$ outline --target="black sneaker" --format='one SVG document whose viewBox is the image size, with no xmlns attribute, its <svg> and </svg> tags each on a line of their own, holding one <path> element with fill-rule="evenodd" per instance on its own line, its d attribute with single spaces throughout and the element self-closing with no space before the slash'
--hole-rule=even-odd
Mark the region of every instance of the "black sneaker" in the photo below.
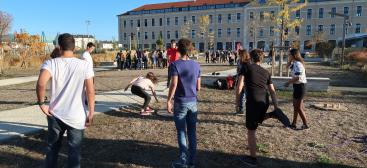
<svg viewBox="0 0 367 168">
<path fill-rule="evenodd" d="M 258 165 L 257 160 L 258 159 L 250 156 L 245 156 L 245 157 L 240 159 L 241 162 L 247 166 L 252 167 L 257 167 Z"/>
<path fill-rule="evenodd" d="M 279 109 L 275 109 L 273 112 L 274 116 L 286 127 L 289 127 L 291 125 L 290 122 L 289 118 L 286 116 L 282 110 L 278 108 Z"/>
</svg>

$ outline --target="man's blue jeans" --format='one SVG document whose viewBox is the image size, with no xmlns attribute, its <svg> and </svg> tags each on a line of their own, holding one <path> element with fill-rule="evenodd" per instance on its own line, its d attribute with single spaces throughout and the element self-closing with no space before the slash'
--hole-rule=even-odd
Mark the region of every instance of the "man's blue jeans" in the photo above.
<svg viewBox="0 0 367 168">
<path fill-rule="evenodd" d="M 188 103 L 175 103 L 174 106 L 174 119 L 177 131 L 177 135 L 179 148 L 180 152 L 180 160 L 181 164 L 190 165 L 194 165 L 195 161 L 197 144 L 196 139 L 196 134 L 197 112 L 197 102 L 192 102 Z M 187 128 L 188 144 L 190 145 L 187 145 L 186 136 L 186 127 Z"/>
<path fill-rule="evenodd" d="M 68 156 L 68 168 L 79 168 L 80 166 L 80 149 L 83 136 L 84 132 L 84 130 L 79 130 L 71 127 L 67 125 L 60 120 L 54 117 L 47 117 L 48 123 L 48 138 L 47 145 L 48 143 L 45 164 L 45 168 L 52 168 L 57 167 L 58 154 L 60 150 L 64 133 L 67 131 Z"/>
<path fill-rule="evenodd" d="M 246 101 L 246 92 L 244 88 L 240 94 L 239 103 L 239 112 L 244 112 L 244 105 Z"/>
</svg>

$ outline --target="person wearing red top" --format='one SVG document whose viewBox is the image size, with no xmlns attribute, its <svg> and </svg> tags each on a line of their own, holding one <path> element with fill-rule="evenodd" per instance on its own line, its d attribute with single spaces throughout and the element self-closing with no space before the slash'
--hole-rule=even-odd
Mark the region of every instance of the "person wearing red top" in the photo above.
<svg viewBox="0 0 367 168">
<path fill-rule="evenodd" d="M 169 87 L 170 83 L 170 64 L 176 61 L 180 58 L 180 55 L 178 51 L 176 46 L 176 42 L 175 40 L 171 40 L 171 49 L 170 47 L 167 51 L 168 61 L 168 73 L 167 88 Z"/>
</svg>

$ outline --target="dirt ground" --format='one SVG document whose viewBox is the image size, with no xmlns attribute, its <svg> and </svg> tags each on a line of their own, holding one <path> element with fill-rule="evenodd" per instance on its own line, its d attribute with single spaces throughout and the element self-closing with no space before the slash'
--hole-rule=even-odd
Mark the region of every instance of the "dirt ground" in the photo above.
<svg viewBox="0 0 367 168">
<path fill-rule="evenodd" d="M 327 97 L 309 96 L 306 102 L 306 111 L 311 128 L 307 130 L 293 130 L 283 127 L 277 120 L 267 120 L 259 128 L 257 132 L 259 161 L 261 167 L 293 167 L 297 168 L 310 167 L 365 167 L 367 163 L 367 122 L 366 103 L 366 98 L 358 98 L 347 101 L 331 95 Z M 114 111 L 96 116 L 93 126 L 86 130 L 82 151 L 82 167 L 169 167 L 170 163 L 178 157 L 175 127 L 171 117 L 155 116 L 149 116 L 143 117 L 136 113 L 121 111 Z M 198 145 L 197 167 L 210 168 L 232 168 L 243 167 L 239 160 L 244 154 L 248 154 L 246 130 L 244 124 L 244 117 L 234 115 L 234 91 L 222 91 L 205 88 L 199 94 L 199 119 L 197 127 Z M 0 145 L 0 167 L 36 167 L 41 165 L 45 146 L 46 133 L 42 132 L 36 135 L 10 141 Z M 309 105 L 318 101 L 339 102 L 348 108 L 348 112 L 330 112 L 313 109 Z M 280 106 L 288 116 L 292 118 L 292 107 L 289 94 L 281 94 Z M 61 167 L 65 165 L 67 151 L 65 142 L 61 157 Z M 155 107 L 163 107 L 162 104 L 156 104 Z"/>
<path fill-rule="evenodd" d="M 366 167 L 367 163 L 367 105 L 367 93 L 359 93 L 359 97 L 353 97 L 353 92 L 347 99 L 345 93 L 337 92 L 329 93 L 308 93 L 306 100 L 306 113 L 309 120 L 310 130 L 292 130 L 284 127 L 277 121 L 272 119 L 264 122 L 259 128 L 257 132 L 259 163 L 259 167 L 274 168 L 292 167 L 297 168 L 316 167 L 320 168 L 329 167 Z M 177 159 L 178 151 L 175 127 L 171 117 L 157 116 L 158 115 L 142 117 L 136 112 L 112 111 L 107 113 L 96 116 L 93 126 L 86 130 L 82 150 L 82 167 L 130 167 L 134 168 L 147 167 L 169 167 L 171 162 Z M 199 119 L 197 127 L 198 143 L 197 168 L 231 168 L 244 167 L 239 160 L 243 155 L 248 154 L 247 145 L 247 138 L 244 120 L 244 116 L 234 116 L 234 91 L 219 90 L 204 88 L 199 94 Z M 46 132 L 44 131 L 34 135 L 16 139 L 0 144 L 0 167 L 39 167 L 44 159 Z M 138 71 L 125 72 L 111 71 L 111 72 L 98 72 L 96 80 L 109 81 L 99 85 L 96 81 L 97 92 L 119 89 L 133 76 L 138 75 Z M 344 112 L 333 112 L 314 109 L 310 105 L 317 102 L 340 103 L 349 109 Z M 293 115 L 290 92 L 279 92 L 280 106 L 290 119 Z M 1 91 L 0 97 L 12 94 L 23 94 L 21 98 L 27 95 L 18 91 L 22 87 L 31 96 L 28 89 L 34 89 L 34 84 L 28 84 L 21 87 Z M 60 157 L 60 167 L 65 167 L 67 152 L 65 140 Z M 208 67 L 204 72 L 218 71 L 218 67 Z M 312 66 L 308 66 L 309 74 L 318 74 L 317 71 L 312 72 Z M 164 102 L 152 106 L 164 109 Z M 343 79 L 343 73 L 336 72 L 338 78 Z M 166 71 L 157 72 L 163 79 Z M 364 79 L 352 79 L 357 81 L 363 83 Z M 35 96 L 34 90 L 32 90 L 32 96 Z M 297 126 L 301 125 L 300 119 Z M 105 76 L 107 80 L 102 80 Z"/>
</svg>

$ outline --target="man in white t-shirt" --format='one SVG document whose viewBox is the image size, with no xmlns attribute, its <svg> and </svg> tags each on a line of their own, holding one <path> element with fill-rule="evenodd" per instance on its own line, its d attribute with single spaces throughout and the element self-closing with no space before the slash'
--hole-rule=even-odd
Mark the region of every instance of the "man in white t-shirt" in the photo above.
<svg viewBox="0 0 367 168">
<path fill-rule="evenodd" d="M 68 156 L 68 167 L 80 167 L 80 148 L 85 128 L 90 126 L 93 120 L 94 108 L 94 99 L 95 93 L 93 81 L 94 73 L 92 69 L 92 65 L 88 62 L 74 57 L 73 51 L 75 47 L 75 41 L 72 35 L 68 34 L 63 34 L 59 36 L 58 41 L 61 51 L 61 55 L 60 57 L 45 61 L 41 68 L 36 90 L 37 90 L 38 103 L 43 113 L 47 116 L 48 126 L 48 137 L 47 144 L 48 144 L 45 162 L 45 167 L 57 167 L 58 154 L 61 147 L 62 138 L 65 131 L 67 132 Z M 51 98 L 49 106 L 46 105 L 44 101 L 48 81 L 51 81 Z M 88 106 L 83 102 L 87 99 L 88 101 Z"/>
<path fill-rule="evenodd" d="M 81 56 L 82 61 L 83 60 L 87 60 L 85 61 L 89 62 L 92 66 L 93 69 L 93 58 L 92 60 L 91 54 L 95 48 L 95 45 L 91 42 L 90 41 L 87 45 L 87 48 L 86 49 Z"/>
</svg>

